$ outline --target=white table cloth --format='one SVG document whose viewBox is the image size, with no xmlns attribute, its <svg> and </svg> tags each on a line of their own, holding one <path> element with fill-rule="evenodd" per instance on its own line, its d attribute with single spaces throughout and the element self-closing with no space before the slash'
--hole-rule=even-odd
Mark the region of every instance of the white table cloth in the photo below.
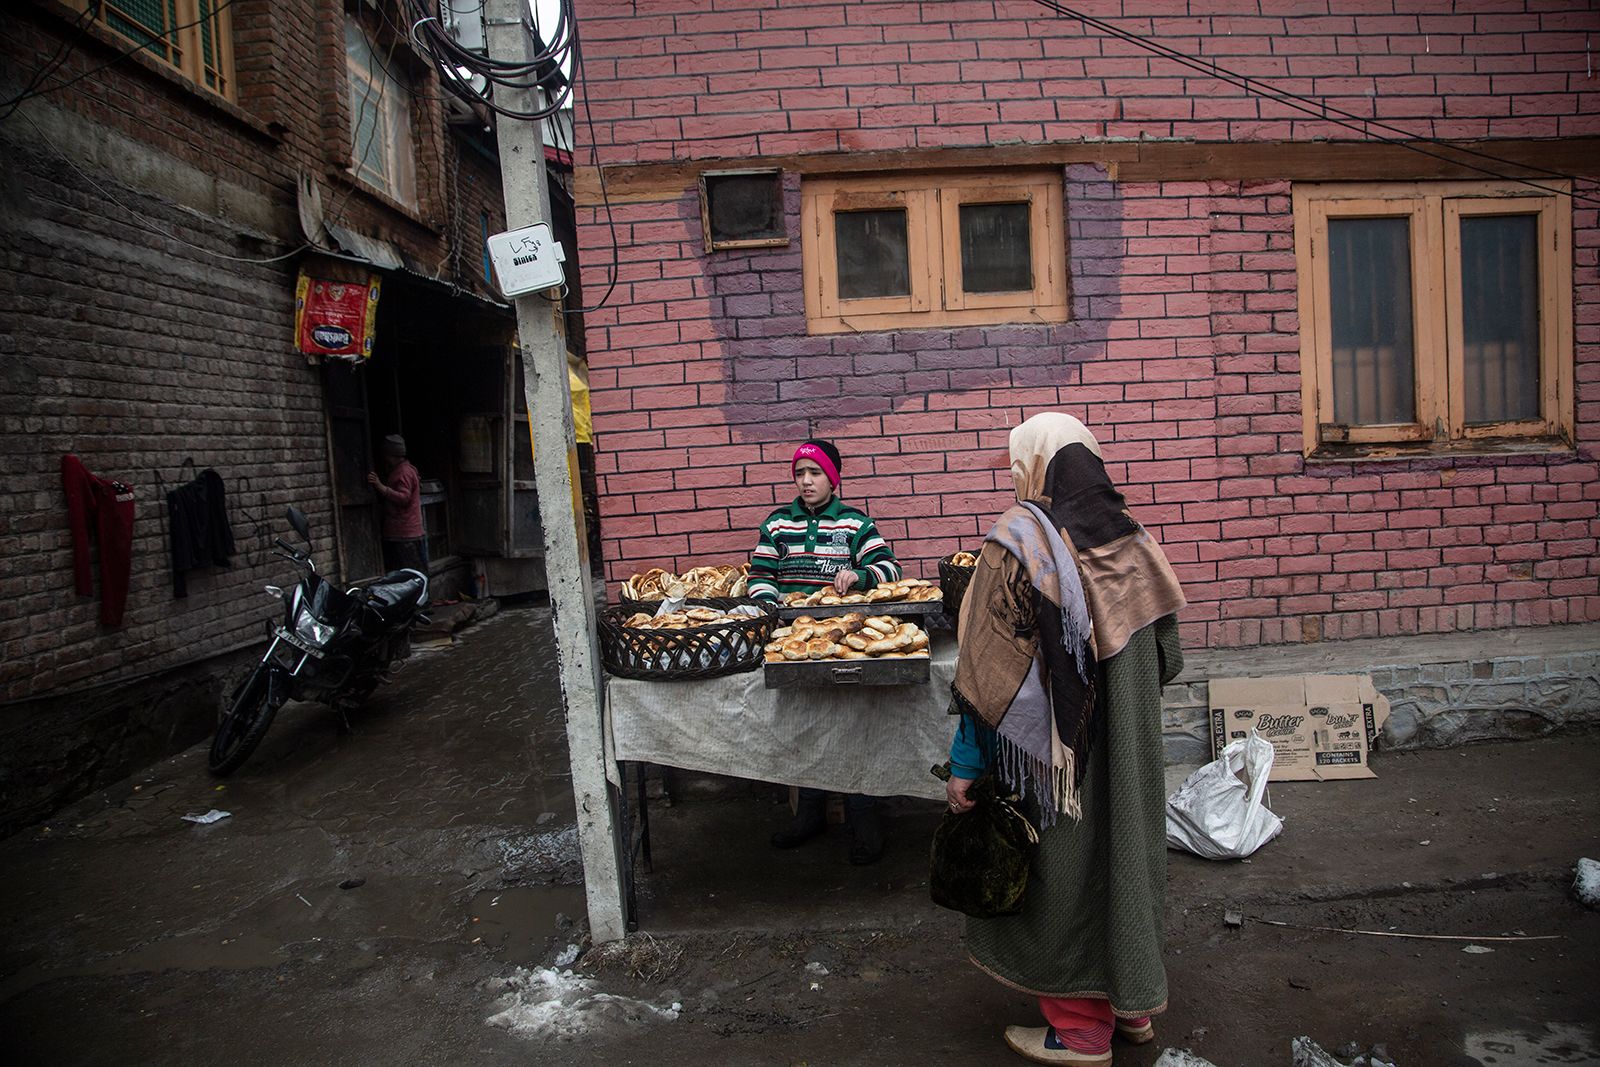
<svg viewBox="0 0 1600 1067">
<path fill-rule="evenodd" d="M 945 762 L 957 720 L 947 713 L 958 645 L 949 633 L 933 636 L 930 683 L 920 686 L 818 686 L 766 689 L 762 669 L 698 682 L 648 682 L 607 676 L 608 734 L 614 760 L 645 762 L 760 781 L 878 796 L 902 795 L 942 800 L 944 784 L 929 773 L 931 766 Z"/>
</svg>

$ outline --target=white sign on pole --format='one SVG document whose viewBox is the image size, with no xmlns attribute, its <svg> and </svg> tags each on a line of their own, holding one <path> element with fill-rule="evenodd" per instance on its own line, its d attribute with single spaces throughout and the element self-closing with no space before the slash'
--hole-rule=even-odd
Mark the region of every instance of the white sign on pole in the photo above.
<svg viewBox="0 0 1600 1067">
<path fill-rule="evenodd" d="M 563 283 L 564 249 L 554 238 L 548 224 L 537 223 L 530 226 L 494 235 L 488 238 L 488 248 L 502 293 L 511 297 L 554 287 Z"/>
</svg>

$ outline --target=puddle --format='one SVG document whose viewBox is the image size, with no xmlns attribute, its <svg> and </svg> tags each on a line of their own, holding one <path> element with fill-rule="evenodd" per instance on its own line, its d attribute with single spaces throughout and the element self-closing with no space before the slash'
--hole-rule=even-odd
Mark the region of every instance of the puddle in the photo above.
<svg viewBox="0 0 1600 1067">
<path fill-rule="evenodd" d="M 244 970 L 275 966 L 287 958 L 279 941 L 255 935 L 228 937 L 213 933 L 154 942 L 117 955 L 64 968 L 55 968 L 40 964 L 28 965 L 0 981 L 0 1002 L 6 1001 L 38 985 L 63 978 L 113 976 L 169 971 Z"/>
<path fill-rule="evenodd" d="M 1594 1031 L 1562 1024 L 1545 1023 L 1542 1033 L 1530 1030 L 1466 1034 L 1464 1049 L 1466 1055 L 1485 1067 L 1518 1067 L 1535 1064 L 1569 1064 L 1591 1065 L 1600 1064 L 1600 1052 Z"/>
<path fill-rule="evenodd" d="M 586 912 L 583 886 L 548 885 L 544 886 L 524 886 L 481 892 L 472 899 L 468 909 L 469 937 L 479 938 L 501 958 L 511 963 L 530 965 L 542 962 L 548 953 L 550 939 L 559 933 L 574 942 Z M 575 923 L 568 931 L 557 931 L 557 914 L 563 914 Z"/>
</svg>

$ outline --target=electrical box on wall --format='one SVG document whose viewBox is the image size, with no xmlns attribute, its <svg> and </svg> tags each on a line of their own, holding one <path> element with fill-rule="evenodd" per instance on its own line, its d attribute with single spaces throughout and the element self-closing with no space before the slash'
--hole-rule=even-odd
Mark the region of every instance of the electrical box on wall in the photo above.
<svg viewBox="0 0 1600 1067">
<path fill-rule="evenodd" d="M 446 0 L 441 5 L 442 25 L 464 49 L 481 53 L 485 53 L 485 0 Z"/>
<path fill-rule="evenodd" d="M 550 227 L 543 222 L 531 226 L 490 236 L 487 245 L 501 290 L 508 298 L 561 285 L 564 280 L 564 249 L 553 237 Z"/>
</svg>

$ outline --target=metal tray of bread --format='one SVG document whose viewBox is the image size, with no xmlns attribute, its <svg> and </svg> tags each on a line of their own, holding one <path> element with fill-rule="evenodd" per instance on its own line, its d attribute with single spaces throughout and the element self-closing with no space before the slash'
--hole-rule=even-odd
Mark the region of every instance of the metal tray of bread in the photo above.
<svg viewBox="0 0 1600 1067">
<path fill-rule="evenodd" d="M 826 660 L 766 663 L 764 670 L 765 688 L 772 689 L 806 686 L 884 686 L 929 684 L 931 676 L 930 658 L 923 655 L 895 659 L 879 658 L 860 660 Z"/>
<path fill-rule="evenodd" d="M 869 616 L 858 612 L 840 617 L 811 616 L 773 631 L 771 642 L 765 646 L 765 686 L 770 689 L 794 686 L 840 685 L 902 685 L 930 682 L 930 635 L 915 622 L 885 615 Z"/>
</svg>

